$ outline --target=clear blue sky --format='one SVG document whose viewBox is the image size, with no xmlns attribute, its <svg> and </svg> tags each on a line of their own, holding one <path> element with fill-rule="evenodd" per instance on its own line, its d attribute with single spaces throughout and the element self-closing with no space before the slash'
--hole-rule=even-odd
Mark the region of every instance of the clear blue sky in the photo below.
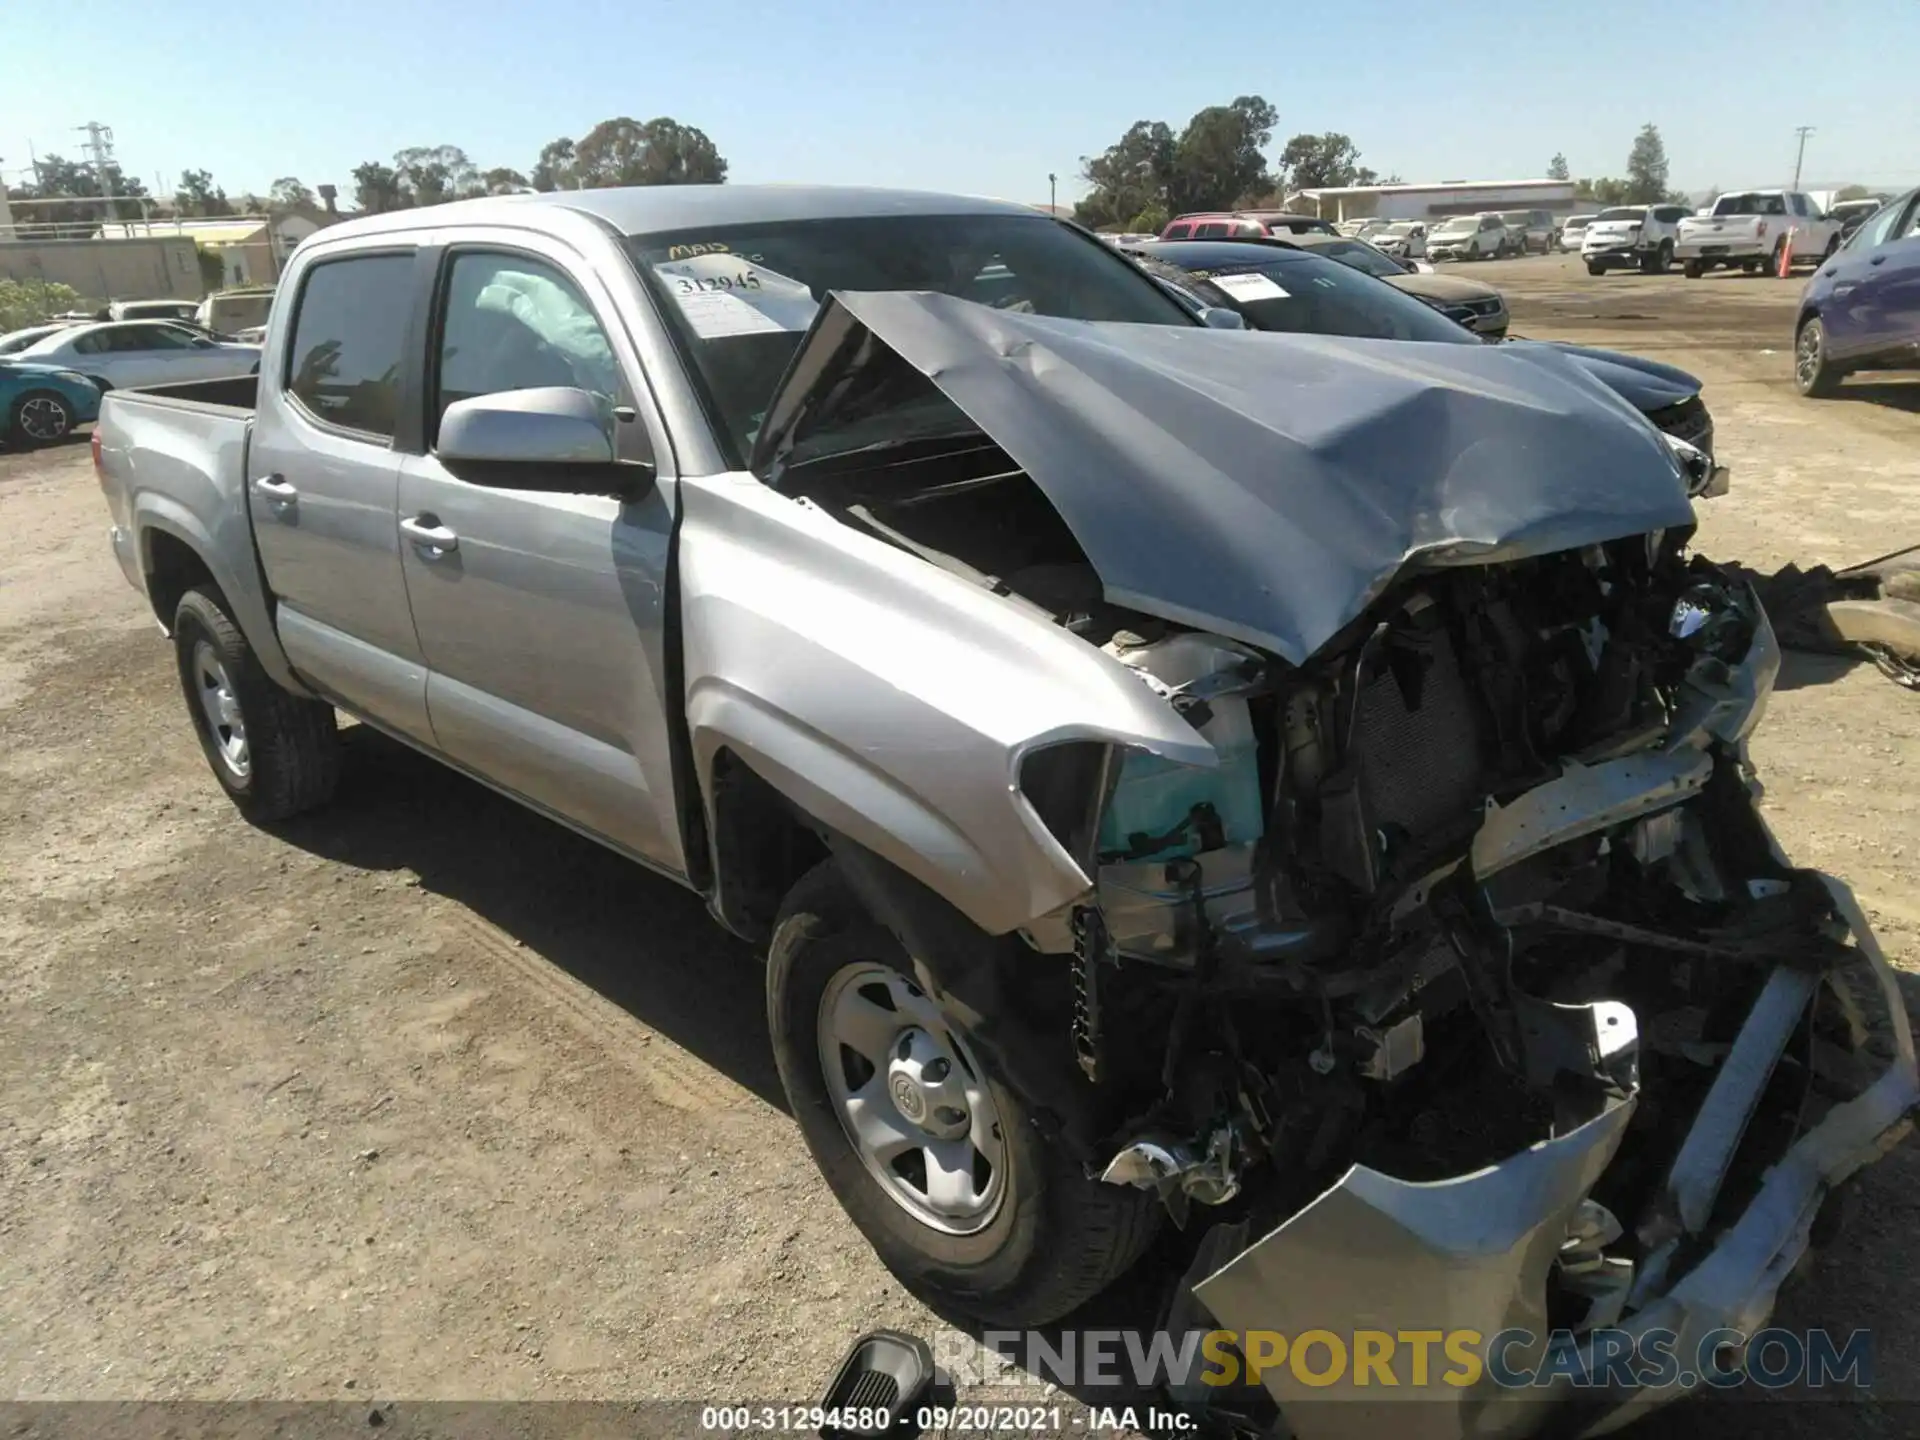
<svg viewBox="0 0 1920 1440">
<path fill-rule="evenodd" d="M 14 184 L 32 146 L 75 157 L 82 121 L 111 124 L 123 170 L 171 189 L 183 167 L 207 168 L 228 192 L 262 191 L 281 174 L 351 190 L 351 167 L 410 145 L 458 144 L 479 164 L 529 169 L 541 144 L 615 115 L 670 116 L 706 130 L 730 162 L 733 180 L 907 184 L 1044 202 L 1052 170 L 1063 202 L 1080 194 L 1079 158 L 1108 146 L 1137 118 L 1183 123 L 1196 108 L 1259 92 L 1279 108 L 1274 151 L 1296 130 L 1347 132 L 1373 168 L 1414 180 L 1535 176 L 1562 150 L 1576 175 L 1619 174 L 1638 125 L 1660 125 L 1678 187 L 1782 182 L 1791 173 L 1796 124 L 1813 124 L 1805 181 L 1920 185 L 1920 0 L 1658 0 L 1651 5 L 1522 0 L 1463 8 L 1417 0 L 1216 0 L 1197 6 L 1135 0 L 826 0 L 790 5 L 731 0 L 662 5 L 633 0 L 334 0 L 239 6 L 94 0 L 75 6 L 0 0 L 0 168 Z"/>
</svg>

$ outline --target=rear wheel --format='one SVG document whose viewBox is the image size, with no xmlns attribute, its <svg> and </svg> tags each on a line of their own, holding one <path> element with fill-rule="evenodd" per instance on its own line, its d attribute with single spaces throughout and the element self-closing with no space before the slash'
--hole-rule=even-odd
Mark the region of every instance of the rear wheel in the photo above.
<svg viewBox="0 0 1920 1440">
<path fill-rule="evenodd" d="M 335 715 L 329 704 L 292 695 L 267 675 L 217 589 L 204 587 L 187 590 L 176 611 L 173 628 L 178 673 L 191 720 L 208 763 L 234 803 L 250 821 L 281 820 L 327 802 L 335 791 L 341 766 Z"/>
<path fill-rule="evenodd" d="M 1817 315 L 1803 322 L 1796 337 L 1795 354 L 1795 384 L 1802 395 L 1811 398 L 1829 398 L 1836 392 L 1844 373 L 1827 354 L 1823 323 Z"/>
<path fill-rule="evenodd" d="M 1704 267 L 1702 263 L 1696 260 L 1684 262 L 1683 273 L 1686 278 L 1693 279 L 1701 278 L 1704 273 Z"/>
<path fill-rule="evenodd" d="M 1790 269 L 1790 263 L 1787 240 L 1783 237 L 1775 246 L 1767 263 L 1767 273 L 1774 278 L 1783 278 L 1783 272 Z"/>
<path fill-rule="evenodd" d="M 800 880 L 782 907 L 768 956 L 769 1025 L 780 1076 L 806 1144 L 838 1201 L 900 1280 L 945 1305 L 988 1323 L 1021 1328 L 1056 1320 L 1106 1287 L 1137 1260 L 1158 1227 L 1159 1203 L 1144 1191 L 1094 1181 L 1036 1127 L 1027 1103 L 1004 1083 L 962 1024 L 922 987 L 899 940 L 869 917 L 829 861 Z"/>
<path fill-rule="evenodd" d="M 1594 262 L 1587 262 L 1587 270 L 1590 276 L 1602 276 L 1605 272 L 1605 266 Z"/>
<path fill-rule="evenodd" d="M 30 391 L 16 399 L 9 420 L 9 434 L 14 443 L 24 447 L 57 443 L 71 433 L 74 423 L 73 412 L 64 398 L 52 391 Z"/>
</svg>

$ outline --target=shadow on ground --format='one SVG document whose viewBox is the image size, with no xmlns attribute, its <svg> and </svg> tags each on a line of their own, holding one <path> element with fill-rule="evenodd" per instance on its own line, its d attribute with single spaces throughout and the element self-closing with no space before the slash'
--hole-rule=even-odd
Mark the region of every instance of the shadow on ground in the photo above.
<svg viewBox="0 0 1920 1440">
<path fill-rule="evenodd" d="M 422 887 L 457 902 L 595 990 L 685 1050 L 784 1111 L 786 1105 L 768 1040 L 762 966 L 756 954 L 713 923 L 700 897 L 363 725 L 345 730 L 346 775 L 338 798 L 325 809 L 280 828 L 286 841 L 317 855 L 367 870 L 415 872 Z"/>
<path fill-rule="evenodd" d="M 1920 378 L 1900 379 L 1851 380 L 1843 384 L 1834 396 L 1834 400 L 1844 402 L 1861 402 L 1920 415 Z"/>
</svg>

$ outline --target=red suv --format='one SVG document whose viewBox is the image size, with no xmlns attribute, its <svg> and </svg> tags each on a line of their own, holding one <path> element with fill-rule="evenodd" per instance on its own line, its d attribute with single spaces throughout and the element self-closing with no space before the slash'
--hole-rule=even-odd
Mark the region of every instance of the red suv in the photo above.
<svg viewBox="0 0 1920 1440">
<path fill-rule="evenodd" d="M 1333 224 L 1317 217 L 1296 215 L 1278 211 L 1244 211 L 1195 213 L 1177 217 L 1165 226 L 1159 237 L 1162 241 L 1208 239 L 1231 239 L 1294 234 L 1338 234 Z"/>
</svg>

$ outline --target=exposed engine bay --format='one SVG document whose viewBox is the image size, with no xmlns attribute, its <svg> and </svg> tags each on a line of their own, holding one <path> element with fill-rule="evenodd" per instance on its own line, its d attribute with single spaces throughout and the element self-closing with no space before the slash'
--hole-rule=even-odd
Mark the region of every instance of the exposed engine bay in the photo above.
<svg viewBox="0 0 1920 1440">
<path fill-rule="evenodd" d="M 1215 1323 L 1239 1330 L 1312 1328 L 1338 1312 L 1386 1314 L 1419 1297 L 1490 1332 L 1515 1324 L 1579 1333 L 1659 1317 L 1683 1330 L 1762 1317 L 1830 1189 L 1881 1146 L 1913 1100 L 1912 1046 L 1876 947 L 1845 889 L 1785 861 L 1760 816 L 1746 745 L 1778 671 L 1775 637 L 1750 585 L 1688 551 L 1689 524 L 1658 525 L 1590 544 L 1418 552 L 1303 655 L 1267 647 L 1112 600 L 1116 547 L 1098 552 L 1032 463 L 938 404 L 909 437 L 809 458 L 793 448 L 772 467 L 784 492 L 1064 628 L 1131 671 L 1213 746 L 1213 769 L 1081 741 L 1030 751 L 1019 776 L 1027 800 L 1093 884 L 1055 931 L 1028 937 L 1071 967 L 1073 1055 L 1111 1125 L 1096 1169 L 1106 1182 L 1154 1191 L 1175 1221 L 1227 1237 L 1190 1286 Z M 924 403 L 924 379 L 857 369 L 841 389 L 842 419 Z M 1356 1434 L 1322 1411 L 1299 1434 Z M 1503 1216 L 1497 1241 L 1464 1216 Z"/>
</svg>

